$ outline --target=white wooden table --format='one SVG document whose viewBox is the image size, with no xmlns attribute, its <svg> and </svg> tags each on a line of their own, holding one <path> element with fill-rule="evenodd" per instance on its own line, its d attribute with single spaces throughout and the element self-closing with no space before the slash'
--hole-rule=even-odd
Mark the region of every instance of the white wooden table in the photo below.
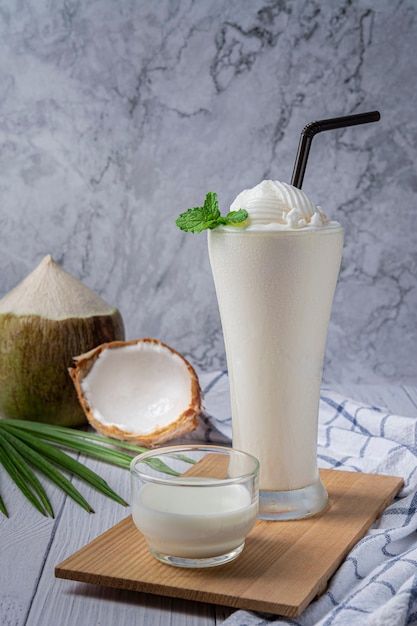
<svg viewBox="0 0 417 626">
<path fill-rule="evenodd" d="M 54 578 L 54 566 L 102 532 L 129 514 L 129 510 L 114 503 L 78 481 L 74 481 L 95 509 L 96 514 L 88 514 L 71 500 L 48 484 L 48 488 L 56 515 L 55 519 L 45 518 L 35 512 L 1 470 L 0 488 L 11 513 L 10 519 L 0 517 L 0 626 L 146 626 L 169 625 L 210 626 L 221 623 L 230 613 L 231 609 L 131 592 L 108 589 Z M 391 411 L 402 415 L 417 416 L 417 387 L 377 385 L 344 385 L 332 386 L 334 390 L 361 401 L 385 406 Z M 129 500 L 129 472 L 87 459 L 86 464 L 103 475 L 117 492 Z M 213 380 L 213 374 L 202 374 L 200 378 L 203 388 L 208 388 Z"/>
</svg>

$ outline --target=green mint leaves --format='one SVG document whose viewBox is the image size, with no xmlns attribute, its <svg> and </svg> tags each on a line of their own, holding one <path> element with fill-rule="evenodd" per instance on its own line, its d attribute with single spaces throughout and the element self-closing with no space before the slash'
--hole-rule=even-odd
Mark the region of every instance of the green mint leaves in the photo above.
<svg viewBox="0 0 417 626">
<path fill-rule="evenodd" d="M 207 229 L 213 229 L 220 225 L 238 226 L 242 226 L 249 216 L 246 210 L 240 209 L 237 211 L 232 211 L 222 217 L 218 205 L 217 194 L 214 192 L 207 192 L 203 207 L 195 207 L 189 209 L 178 217 L 175 224 L 182 230 L 188 232 L 199 233 Z"/>
<path fill-rule="evenodd" d="M 213 192 L 209 192 L 206 196 L 203 207 L 190 208 L 179 216 L 176 221 L 176 225 L 182 230 L 189 232 L 198 233 L 206 229 L 212 229 L 219 225 L 221 217 L 221 215 L 218 207 L 217 194 Z"/>
<path fill-rule="evenodd" d="M 238 210 L 229 212 L 226 216 L 220 219 L 223 219 L 225 224 L 233 226 L 240 225 L 248 219 L 248 212 L 242 208 Z"/>
</svg>

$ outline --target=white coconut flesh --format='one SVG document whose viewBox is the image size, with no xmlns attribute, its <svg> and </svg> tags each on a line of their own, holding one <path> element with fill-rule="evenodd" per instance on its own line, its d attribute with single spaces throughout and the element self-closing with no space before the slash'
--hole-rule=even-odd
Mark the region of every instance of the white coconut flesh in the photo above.
<svg viewBox="0 0 417 626">
<path fill-rule="evenodd" d="M 102 351 L 87 375 L 81 382 L 82 392 L 89 405 L 91 413 L 97 421 L 108 427 L 114 426 L 127 433 L 147 435 L 176 421 L 181 414 L 189 408 L 192 396 L 192 380 L 186 362 L 178 355 L 165 346 L 159 344 L 144 342 Z"/>
</svg>

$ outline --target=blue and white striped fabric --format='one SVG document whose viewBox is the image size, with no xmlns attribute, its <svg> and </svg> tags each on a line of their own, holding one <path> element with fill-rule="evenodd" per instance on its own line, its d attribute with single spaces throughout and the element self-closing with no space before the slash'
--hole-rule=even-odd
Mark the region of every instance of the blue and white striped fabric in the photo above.
<svg viewBox="0 0 417 626">
<path fill-rule="evenodd" d="M 319 466 L 323 468 L 340 468 L 345 470 L 396 475 L 404 477 L 405 485 L 399 496 L 367 534 L 354 548 L 331 580 L 327 592 L 308 607 L 300 617 L 292 619 L 266 617 L 243 611 L 234 612 L 223 624 L 230 626 L 265 626 L 290 624 L 294 626 L 400 626 L 417 622 L 417 418 L 396 416 L 381 408 L 360 404 L 329 391 L 324 391 L 321 398 L 319 422 L 318 453 Z M 207 425 L 209 441 L 224 441 L 231 438 L 231 424 L 228 398 L 227 377 L 223 376 L 216 386 L 206 394 Z"/>
</svg>

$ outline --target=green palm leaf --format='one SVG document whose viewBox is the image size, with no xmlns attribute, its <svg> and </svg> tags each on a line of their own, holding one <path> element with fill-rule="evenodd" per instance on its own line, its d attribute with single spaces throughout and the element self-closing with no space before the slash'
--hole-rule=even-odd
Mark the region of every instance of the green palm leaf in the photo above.
<svg viewBox="0 0 417 626">
<path fill-rule="evenodd" d="M 10 432 L 34 449 L 57 465 L 65 469 L 91 485 L 99 491 L 122 505 L 127 506 L 127 502 L 116 493 L 111 488 L 106 481 L 93 471 L 69 456 L 62 451 L 46 443 L 21 429 L 17 429 L 12 426 L 6 425 L 5 428 L 6 432 Z"/>
<path fill-rule="evenodd" d="M 65 476 L 55 469 L 54 465 L 51 463 L 36 451 L 30 447 L 20 439 L 9 433 L 8 436 L 9 441 L 13 443 L 13 445 L 31 465 L 35 466 L 38 470 L 63 490 L 70 497 L 87 511 L 90 512 L 95 512 L 82 495 Z"/>
<path fill-rule="evenodd" d="M 13 442 L 7 433 L 4 433 L 2 444 L 6 453 L 11 461 L 19 468 L 22 476 L 26 481 L 28 485 L 36 494 L 43 505 L 46 512 L 52 517 L 54 517 L 54 512 L 51 503 L 42 484 L 26 462 L 24 458 L 13 445 Z"/>
<path fill-rule="evenodd" d="M 54 438 L 61 434 L 67 439 L 82 439 L 96 441 L 101 443 L 110 445 L 114 448 L 119 448 L 131 451 L 137 454 L 147 451 L 147 448 L 134 444 L 95 433 L 87 431 L 72 429 L 66 427 L 51 425 L 39 422 L 33 422 L 16 419 L 3 419 L 0 424 L 11 425 L 27 430 L 35 432 L 45 438 L 49 436 Z"/>
<path fill-rule="evenodd" d="M 61 468 L 76 476 L 96 489 L 104 495 L 125 506 L 127 504 L 108 484 L 104 479 L 81 463 L 65 453 L 63 449 L 75 451 L 84 455 L 125 469 L 129 469 L 133 456 L 146 451 L 147 449 L 132 443 L 118 440 L 92 432 L 30 421 L 9 419 L 0 419 L 0 462 L 25 496 L 43 515 L 53 515 L 52 507 L 44 488 L 31 467 L 35 468 L 60 488 L 87 511 L 93 512 L 92 508 L 82 495 L 74 486 L 57 468 Z M 178 472 L 159 459 L 145 461 L 155 470 L 178 477 Z M 177 454 L 173 457 L 193 465 L 194 460 L 184 455 Z M 0 494 L 0 512 L 8 516 L 8 510 Z"/>
<path fill-rule="evenodd" d="M 39 437 L 49 441 L 53 441 L 63 447 L 80 452 L 95 458 L 124 468 L 128 468 L 132 458 L 127 454 L 116 450 L 112 450 L 99 445 L 86 442 L 79 438 L 71 436 L 71 433 L 65 434 L 58 433 L 45 435 L 39 432 Z M 14 424 L 3 424 L 3 428 L 8 429 L 13 428 L 17 433 L 17 429 L 20 433 L 28 432 L 21 428 L 16 429 Z"/>
<path fill-rule="evenodd" d="M 45 509 L 40 501 L 28 486 L 18 467 L 16 467 L 14 463 L 8 456 L 4 446 L 4 439 L 0 443 L 0 462 L 23 494 L 43 516 L 47 516 Z"/>
<path fill-rule="evenodd" d="M 0 494 L 0 511 L 7 517 L 9 517 L 8 511 L 3 499 Z"/>
<path fill-rule="evenodd" d="M 70 447 L 79 451 L 83 451 L 78 446 L 78 440 L 85 440 L 89 448 L 84 448 L 93 452 L 91 456 L 97 457 L 101 450 L 116 454 L 115 458 L 119 459 L 121 463 L 113 463 L 122 467 L 126 467 L 126 462 L 130 463 L 132 458 L 129 454 L 124 454 L 114 448 L 119 448 L 133 452 L 137 455 L 147 451 L 149 449 L 134 444 L 95 433 L 42 423 L 19 420 L 4 419 L 0 424 L 10 425 L 39 434 L 42 438 L 61 443 L 68 443 L 66 447 Z M 177 454 L 172 457 L 190 464 L 196 464 L 195 460 L 185 455 Z M 179 475 L 165 464 L 163 470 L 161 465 L 157 469 L 173 475 Z M 88 440 L 92 441 L 96 441 L 103 445 L 99 446 L 91 445 Z M 112 456 L 107 456 L 99 459 L 111 461 Z M 155 459 L 150 459 L 148 464 L 152 465 Z"/>
</svg>

